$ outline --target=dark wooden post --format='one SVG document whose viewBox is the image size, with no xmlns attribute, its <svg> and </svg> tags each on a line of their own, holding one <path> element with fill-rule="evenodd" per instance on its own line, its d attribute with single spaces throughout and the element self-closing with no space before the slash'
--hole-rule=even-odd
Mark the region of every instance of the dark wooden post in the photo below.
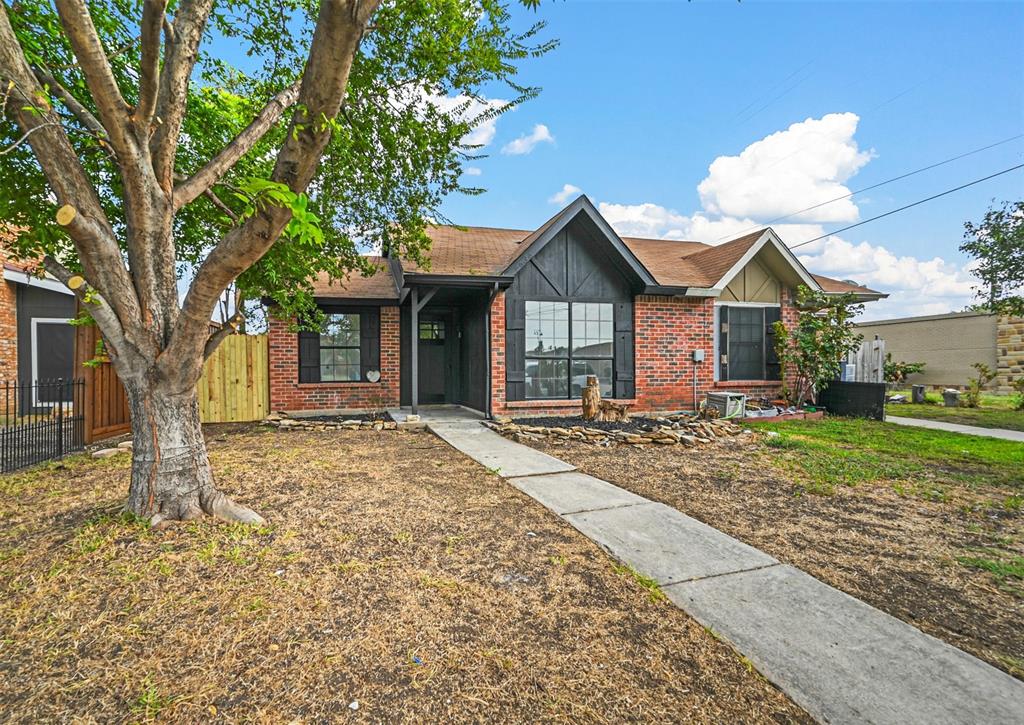
<svg viewBox="0 0 1024 725">
<path fill-rule="evenodd" d="M 411 291 L 411 311 L 410 318 L 411 322 L 410 349 L 410 376 L 411 384 L 410 389 L 411 411 L 413 415 L 418 415 L 418 322 L 419 304 L 417 287 L 413 287 Z"/>
</svg>

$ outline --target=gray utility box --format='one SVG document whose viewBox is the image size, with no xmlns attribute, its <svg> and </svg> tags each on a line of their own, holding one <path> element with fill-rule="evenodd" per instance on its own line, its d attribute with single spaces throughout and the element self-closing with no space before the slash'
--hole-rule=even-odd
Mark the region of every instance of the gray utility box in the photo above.
<svg viewBox="0 0 1024 725">
<path fill-rule="evenodd" d="M 735 392 L 710 392 L 706 394 L 707 405 L 708 409 L 717 409 L 721 418 L 737 417 L 738 418 L 744 417 L 745 413 L 745 408 L 746 394 Z"/>
</svg>

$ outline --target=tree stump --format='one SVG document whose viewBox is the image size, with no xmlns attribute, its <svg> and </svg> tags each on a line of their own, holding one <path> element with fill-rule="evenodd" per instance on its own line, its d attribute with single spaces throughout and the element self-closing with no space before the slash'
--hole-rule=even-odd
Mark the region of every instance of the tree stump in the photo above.
<svg viewBox="0 0 1024 725">
<path fill-rule="evenodd" d="M 605 400 L 600 400 L 599 407 L 598 420 L 612 422 L 629 422 L 628 404 L 620 404 Z"/>
<path fill-rule="evenodd" d="M 582 415 L 585 420 L 598 420 L 600 415 L 601 397 L 599 384 L 597 376 L 592 375 L 588 375 L 586 379 L 586 385 L 582 392 Z"/>
</svg>

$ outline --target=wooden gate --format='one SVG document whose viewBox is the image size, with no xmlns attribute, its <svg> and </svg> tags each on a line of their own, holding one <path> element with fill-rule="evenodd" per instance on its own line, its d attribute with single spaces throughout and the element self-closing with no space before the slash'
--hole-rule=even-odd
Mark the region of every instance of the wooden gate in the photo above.
<svg viewBox="0 0 1024 725">
<path fill-rule="evenodd" d="M 224 340 L 205 364 L 203 373 L 197 386 L 201 420 L 205 423 L 245 422 L 263 419 L 269 411 L 268 339 L 266 335 L 232 335 Z M 125 390 L 111 363 L 107 362 L 86 366 L 84 362 L 96 360 L 99 330 L 94 325 L 77 327 L 75 353 L 75 368 L 84 378 L 84 439 L 86 444 L 130 432 L 130 416 Z"/>
<path fill-rule="evenodd" d="M 204 370 L 197 387 L 201 418 L 205 423 L 220 422 L 245 422 L 263 419 L 269 413 L 269 388 L 268 339 L 266 335 L 244 335 L 239 334 L 225 338 L 204 365 Z"/>
<path fill-rule="evenodd" d="M 84 393 L 84 440 L 86 444 L 128 432 L 130 428 L 130 418 L 127 397 L 123 386 L 110 362 L 86 366 L 85 362 L 95 360 L 97 356 L 97 341 L 101 339 L 98 328 L 94 325 L 84 325 L 76 328 L 75 354 L 75 371 L 83 376 L 85 382 Z"/>
</svg>

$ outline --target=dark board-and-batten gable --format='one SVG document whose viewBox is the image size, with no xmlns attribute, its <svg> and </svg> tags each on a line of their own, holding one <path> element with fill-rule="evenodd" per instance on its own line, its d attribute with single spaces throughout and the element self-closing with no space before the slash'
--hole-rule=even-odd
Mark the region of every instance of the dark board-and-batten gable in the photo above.
<svg viewBox="0 0 1024 725">
<path fill-rule="evenodd" d="M 545 238 L 533 241 L 532 248 L 519 255 L 507 272 L 515 277 L 506 294 L 506 395 L 509 402 L 526 399 L 525 370 L 525 306 L 527 300 L 563 300 L 571 302 L 606 302 L 614 305 L 614 348 L 613 393 L 616 398 L 631 398 L 635 396 L 633 297 L 647 282 L 633 264 L 635 260 L 624 258 L 617 247 L 602 229 L 586 213 L 578 213 L 554 229 L 549 229 Z"/>
</svg>

